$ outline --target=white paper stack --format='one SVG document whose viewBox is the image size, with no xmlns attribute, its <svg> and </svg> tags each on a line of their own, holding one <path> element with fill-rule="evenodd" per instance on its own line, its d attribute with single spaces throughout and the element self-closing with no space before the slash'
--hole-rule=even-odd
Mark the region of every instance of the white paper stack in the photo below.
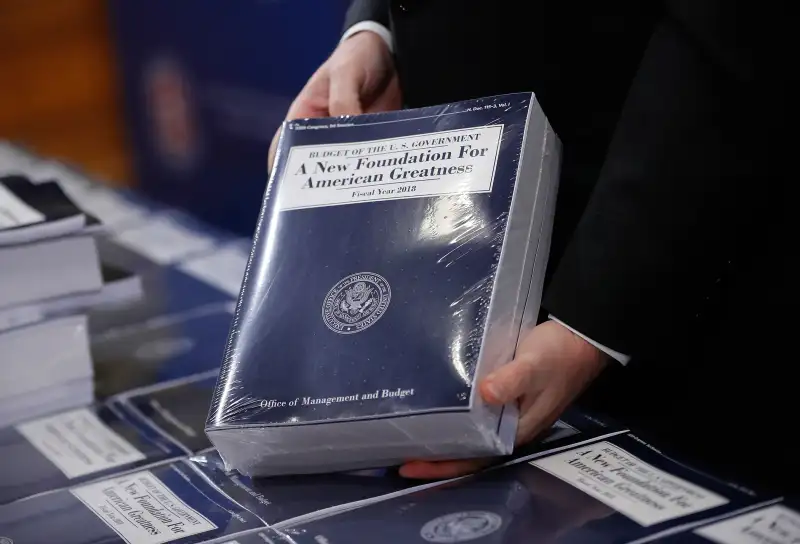
<svg viewBox="0 0 800 544">
<path fill-rule="evenodd" d="M 0 369 L 4 378 L 0 381 L 0 425 L 7 425 L 47 413 L 93 402 L 94 380 L 86 312 L 91 308 L 128 301 L 141 296 L 141 282 L 136 275 L 101 263 L 95 238 L 103 229 L 101 222 L 76 204 L 59 180 L 65 169 L 46 169 L 46 162 L 5 146 L 0 154 Z"/>
<path fill-rule="evenodd" d="M 85 404 L 93 400 L 93 373 L 86 316 L 75 313 L 88 298 L 101 298 L 104 284 L 95 238 L 100 223 L 75 206 L 54 180 L 35 184 L 25 175 L 0 176 L 0 369 L 4 376 L 0 383 L 0 425 L 6 425 L 72 406 Z M 63 317 L 55 318 L 59 311 Z"/>
<path fill-rule="evenodd" d="M 98 291 L 103 285 L 94 233 L 98 230 L 99 222 L 79 209 L 61 189 L 57 182 L 53 181 L 36 184 L 24 176 L 7 176 L 0 178 L 0 273 L 2 277 L 0 284 L 0 309 L 12 307 L 69 295 Z"/>
<path fill-rule="evenodd" d="M 0 428 L 49 413 L 91 403 L 93 399 L 93 374 L 86 315 L 75 315 L 62 318 L 38 322 L 32 325 L 10 329 L 0 333 L 0 368 L 4 376 L 0 381 Z"/>
<path fill-rule="evenodd" d="M 127 270 L 102 262 L 101 267 L 102 284 L 99 290 L 88 292 L 82 292 L 5 308 L 0 308 L 0 331 L 31 324 L 49 318 L 61 317 L 94 309 L 103 309 L 127 304 L 140 299 L 143 295 L 143 288 L 141 278 L 137 275 Z"/>
</svg>

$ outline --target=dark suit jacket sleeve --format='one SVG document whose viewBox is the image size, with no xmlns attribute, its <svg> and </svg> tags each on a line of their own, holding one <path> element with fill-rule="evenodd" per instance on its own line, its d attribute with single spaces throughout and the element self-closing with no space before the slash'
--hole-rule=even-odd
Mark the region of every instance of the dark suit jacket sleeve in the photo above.
<svg viewBox="0 0 800 544">
<path fill-rule="evenodd" d="M 655 353 L 678 338 L 686 337 L 730 260 L 737 237 L 744 230 L 758 227 L 747 223 L 751 195 L 769 190 L 763 171 L 770 129 L 766 127 L 782 84 L 770 66 L 777 44 L 764 44 L 756 8 L 749 14 L 741 7 L 745 2 L 687 0 L 669 3 L 667 13 L 652 36 L 630 90 L 597 185 L 582 218 L 549 283 L 542 305 L 549 313 L 600 344 L 635 357 Z M 755 7 L 772 17 L 761 29 L 765 30 L 781 15 L 763 4 Z"/>
<path fill-rule="evenodd" d="M 345 21 L 344 30 L 359 22 L 366 21 L 373 21 L 379 23 L 390 29 L 390 21 L 389 0 L 354 0 L 351 4 L 346 14 Z"/>
</svg>

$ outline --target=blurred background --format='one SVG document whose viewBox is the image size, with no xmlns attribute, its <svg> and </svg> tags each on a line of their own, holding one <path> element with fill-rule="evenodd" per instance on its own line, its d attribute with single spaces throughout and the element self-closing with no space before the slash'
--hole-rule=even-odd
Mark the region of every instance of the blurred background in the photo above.
<svg viewBox="0 0 800 544">
<path fill-rule="evenodd" d="M 184 209 L 219 227 L 247 236 L 252 233 L 266 179 L 266 149 L 291 100 L 318 65 L 326 58 L 339 39 L 348 0 L 0 0 L 0 140 L 10 140 L 36 153 L 69 163 L 110 185 L 135 188 L 162 202 Z"/>
</svg>

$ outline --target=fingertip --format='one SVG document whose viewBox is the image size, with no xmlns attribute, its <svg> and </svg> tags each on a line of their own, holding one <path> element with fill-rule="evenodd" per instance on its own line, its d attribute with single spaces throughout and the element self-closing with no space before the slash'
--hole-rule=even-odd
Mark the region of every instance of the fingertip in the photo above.
<svg viewBox="0 0 800 544">
<path fill-rule="evenodd" d="M 400 475 L 408 479 L 427 480 L 438 480 L 453 477 L 456 471 L 451 462 L 436 462 L 412 461 L 404 465 L 400 470 Z"/>
<path fill-rule="evenodd" d="M 484 379 L 479 386 L 480 393 L 486 401 L 491 404 L 504 404 L 513 401 L 520 395 L 522 391 L 521 387 L 526 377 L 522 372 L 520 366 L 514 360 L 496 370 Z"/>
<path fill-rule="evenodd" d="M 401 466 L 399 470 L 399 473 L 402 477 L 412 479 L 429 479 L 428 475 L 431 472 L 430 463 L 418 461 L 410 461 Z"/>
<path fill-rule="evenodd" d="M 483 459 L 475 459 L 473 460 L 428 462 L 422 461 L 411 461 L 400 467 L 399 472 L 401 476 L 409 479 L 430 480 L 440 480 L 459 477 L 473 473 L 482 469 L 489 462 Z"/>
<path fill-rule="evenodd" d="M 490 404 L 499 405 L 505 403 L 500 395 L 496 384 L 494 380 L 494 375 L 490 375 L 480 383 L 479 390 L 484 401 Z"/>
</svg>

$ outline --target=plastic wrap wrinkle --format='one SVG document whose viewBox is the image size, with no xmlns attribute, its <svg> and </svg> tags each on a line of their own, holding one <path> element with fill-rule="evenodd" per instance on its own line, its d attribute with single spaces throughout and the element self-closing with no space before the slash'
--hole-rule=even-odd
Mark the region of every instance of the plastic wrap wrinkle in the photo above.
<svg viewBox="0 0 800 544">
<path fill-rule="evenodd" d="M 440 258 L 438 262 L 446 267 L 449 267 L 457 263 L 457 261 L 467 256 L 471 250 L 469 246 L 479 238 L 488 239 L 494 244 L 498 245 L 502 244 L 507 218 L 505 213 L 486 226 L 477 226 L 467 239 L 462 241 L 457 242 L 456 247 L 450 250 Z"/>
</svg>

